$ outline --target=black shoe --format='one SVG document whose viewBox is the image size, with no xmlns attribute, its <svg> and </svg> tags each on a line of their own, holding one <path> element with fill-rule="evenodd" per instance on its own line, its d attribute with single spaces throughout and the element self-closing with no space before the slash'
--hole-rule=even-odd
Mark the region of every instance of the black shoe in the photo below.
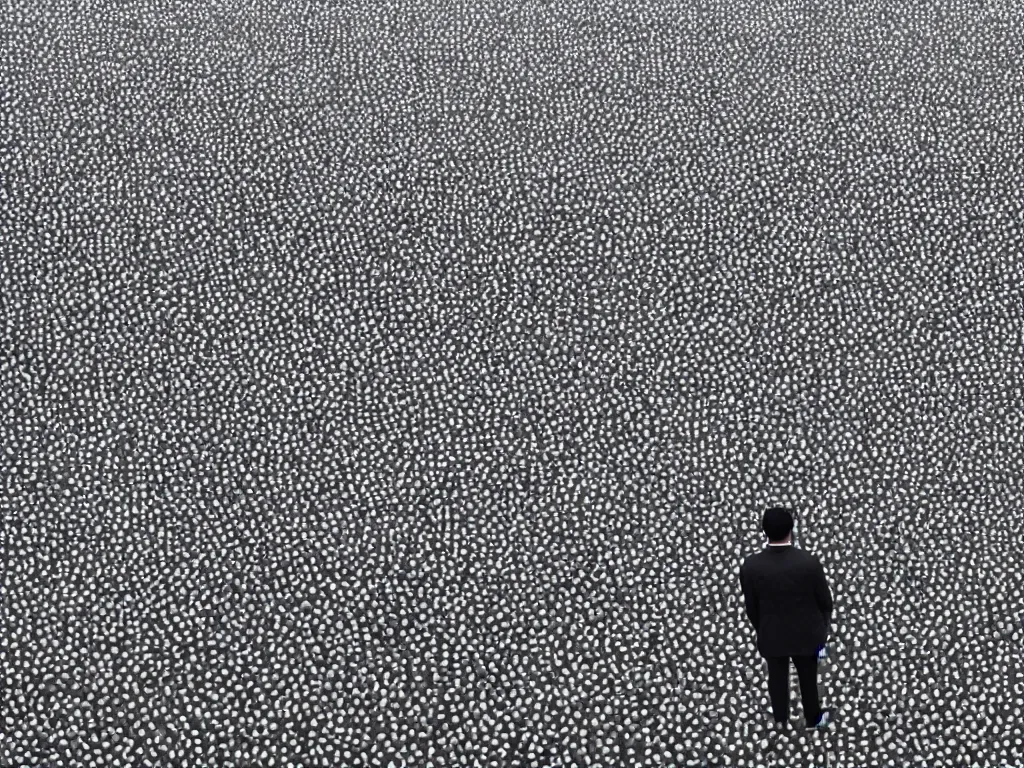
<svg viewBox="0 0 1024 768">
<path fill-rule="evenodd" d="M 834 720 L 834 708 L 823 708 L 817 721 L 814 725 L 809 724 L 804 727 L 808 730 L 822 730 L 828 727 Z"/>
</svg>

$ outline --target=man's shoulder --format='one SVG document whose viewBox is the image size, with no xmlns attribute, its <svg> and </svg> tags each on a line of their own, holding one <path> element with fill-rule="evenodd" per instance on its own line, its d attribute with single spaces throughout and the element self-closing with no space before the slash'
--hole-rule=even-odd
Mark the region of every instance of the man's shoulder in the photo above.
<svg viewBox="0 0 1024 768">
<path fill-rule="evenodd" d="M 800 548 L 793 548 L 797 551 L 801 553 L 801 557 L 809 561 L 816 563 L 820 562 L 818 556 L 811 552 L 807 550 Z"/>
<path fill-rule="evenodd" d="M 765 550 L 760 550 L 760 551 L 752 553 L 745 557 L 742 563 L 741 567 L 746 568 L 751 565 L 756 565 L 757 562 L 761 560 L 764 554 Z"/>
<path fill-rule="evenodd" d="M 819 562 L 817 556 L 810 552 L 796 546 L 784 547 L 785 553 L 794 557 L 815 563 Z M 770 548 L 766 547 L 745 557 L 742 563 L 745 565 L 749 563 L 756 563 L 766 558 L 770 553 L 774 554 Z"/>
<path fill-rule="evenodd" d="M 803 549 L 794 548 L 795 552 L 799 553 L 798 558 L 794 561 L 800 564 L 800 567 L 812 570 L 818 569 L 822 567 L 818 556 L 811 552 Z"/>
</svg>

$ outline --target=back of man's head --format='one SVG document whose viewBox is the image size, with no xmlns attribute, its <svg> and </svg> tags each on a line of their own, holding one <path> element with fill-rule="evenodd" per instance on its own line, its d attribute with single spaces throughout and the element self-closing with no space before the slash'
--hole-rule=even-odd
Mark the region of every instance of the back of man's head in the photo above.
<svg viewBox="0 0 1024 768">
<path fill-rule="evenodd" d="M 768 507 L 764 514 L 762 524 L 762 529 L 767 536 L 770 543 L 783 542 L 793 530 L 793 516 L 788 508 L 780 506 Z"/>
</svg>

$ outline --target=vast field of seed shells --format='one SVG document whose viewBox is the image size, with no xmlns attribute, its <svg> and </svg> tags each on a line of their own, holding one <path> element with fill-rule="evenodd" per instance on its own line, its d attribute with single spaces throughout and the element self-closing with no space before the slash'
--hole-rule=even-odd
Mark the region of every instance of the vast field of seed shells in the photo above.
<svg viewBox="0 0 1024 768">
<path fill-rule="evenodd" d="M 1024 11 L 1010 0 L 780 0 L 412 1 L 12 0 L 0 19 L 0 257 L 3 615 L 0 766 L 612 767 L 1016 766 L 1024 756 Z M 795 679 L 791 730 L 771 731 L 765 668 L 743 609 L 737 568 L 763 545 L 759 515 L 771 503 L 793 507 L 798 545 L 821 557 L 837 605 L 820 688 L 837 721 L 824 731 L 804 731 Z"/>
</svg>

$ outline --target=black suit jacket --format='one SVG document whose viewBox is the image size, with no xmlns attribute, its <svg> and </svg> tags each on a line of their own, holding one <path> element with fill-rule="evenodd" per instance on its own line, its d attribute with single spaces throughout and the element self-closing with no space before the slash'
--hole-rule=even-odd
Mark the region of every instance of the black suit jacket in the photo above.
<svg viewBox="0 0 1024 768">
<path fill-rule="evenodd" d="M 740 568 L 740 577 L 746 612 L 757 633 L 757 648 L 763 657 L 780 656 L 812 655 L 826 642 L 833 606 L 833 600 L 821 563 L 817 557 L 794 546 L 766 546 L 764 550 L 747 557 Z"/>
</svg>

